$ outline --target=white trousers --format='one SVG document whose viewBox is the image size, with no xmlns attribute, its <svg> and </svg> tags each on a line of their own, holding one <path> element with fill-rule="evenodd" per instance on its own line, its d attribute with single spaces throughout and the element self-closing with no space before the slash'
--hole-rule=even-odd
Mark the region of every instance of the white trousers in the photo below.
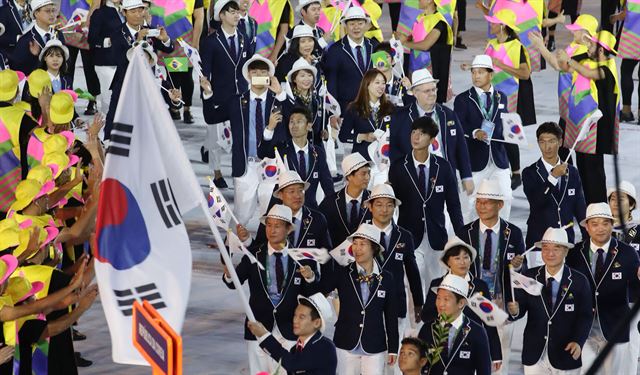
<svg viewBox="0 0 640 375">
<path fill-rule="evenodd" d="M 212 171 L 221 170 L 221 156 L 224 151 L 222 147 L 218 143 L 218 136 L 217 127 L 225 123 L 218 123 L 216 124 L 208 124 L 206 127 L 206 132 L 205 147 L 209 152 L 209 169 Z"/>
<path fill-rule="evenodd" d="M 495 374 L 509 375 L 509 362 L 511 351 L 512 337 L 513 339 L 514 323 L 509 323 L 499 327 L 497 327 L 498 334 L 500 339 L 501 346 L 502 360 L 502 364 L 500 370 Z"/>
<path fill-rule="evenodd" d="M 638 364 L 638 358 L 640 354 L 640 334 L 637 329 L 640 319 L 640 315 L 636 314 L 630 325 L 630 335 L 629 342 L 627 346 L 628 354 L 624 357 L 627 358 L 625 363 L 627 366 L 627 370 L 623 370 L 623 372 L 631 374 L 637 374 Z M 633 303 L 629 305 L 632 307 Z"/>
<path fill-rule="evenodd" d="M 416 263 L 419 269 L 423 288 L 423 293 L 426 301 L 426 296 L 429 292 L 428 289 L 432 280 L 442 276 L 446 273 L 446 271 L 439 261 L 441 253 L 432 249 L 429 243 L 427 233 L 425 232 L 421 243 L 415 250 Z"/>
<path fill-rule="evenodd" d="M 336 349 L 338 362 L 337 371 L 338 375 L 379 375 L 384 374 L 387 352 L 383 352 L 375 354 L 367 355 L 353 354 L 346 350 L 340 349 Z"/>
<path fill-rule="evenodd" d="M 474 191 L 471 196 L 461 195 L 460 198 L 462 200 L 466 196 L 469 202 L 467 209 L 466 215 L 464 218 L 466 223 L 476 220 L 478 217 L 475 208 L 475 197 L 480 183 L 485 179 L 490 179 L 497 180 L 506 199 L 503 207 L 500 212 L 500 217 L 505 220 L 509 220 L 512 202 L 511 179 L 511 171 L 508 169 L 502 169 L 498 168 L 490 161 L 485 169 L 481 171 L 472 173 L 474 185 Z"/>
<path fill-rule="evenodd" d="M 246 340 L 248 348 L 249 364 L 251 374 L 256 374 L 265 371 L 273 374 L 278 367 L 278 363 L 271 358 L 259 345 L 257 340 Z M 272 334 L 281 345 L 287 350 L 294 346 L 297 342 L 284 339 L 276 326 L 273 331 Z"/>
<path fill-rule="evenodd" d="M 95 66 L 95 70 L 100 84 L 101 92 L 99 96 L 100 110 L 101 112 L 106 113 L 108 112 L 112 92 L 110 88 L 113 79 L 116 71 L 116 66 Z"/>
<path fill-rule="evenodd" d="M 627 365 L 625 362 L 629 361 L 628 354 L 628 350 L 629 342 L 614 345 L 612 349 L 597 373 L 605 375 L 621 375 L 626 374 Z M 591 366 L 597 356 L 603 349 L 607 343 L 602 334 L 596 318 L 590 334 L 582 350 L 582 374 L 586 373 Z M 637 362 L 637 358 L 633 359 Z"/>
<path fill-rule="evenodd" d="M 560 370 L 553 367 L 550 362 L 548 357 L 547 348 L 545 348 L 542 356 L 539 361 L 535 364 L 531 366 L 524 366 L 524 374 L 527 375 L 580 375 L 581 368 L 570 370 Z"/>
</svg>

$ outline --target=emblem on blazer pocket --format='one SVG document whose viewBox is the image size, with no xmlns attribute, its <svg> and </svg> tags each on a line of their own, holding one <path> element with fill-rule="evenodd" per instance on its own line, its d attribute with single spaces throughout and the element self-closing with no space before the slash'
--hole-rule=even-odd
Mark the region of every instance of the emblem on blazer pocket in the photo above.
<svg viewBox="0 0 640 375">
<path fill-rule="evenodd" d="M 565 312 L 573 312 L 574 310 L 574 304 L 565 304 L 564 309 Z"/>
<path fill-rule="evenodd" d="M 384 117 L 383 120 L 385 122 L 389 122 L 391 119 L 391 117 L 392 116 L 388 115 Z"/>
<path fill-rule="evenodd" d="M 396 253 L 395 255 L 395 259 L 401 261 L 403 260 L 403 254 L 401 253 Z"/>
<path fill-rule="evenodd" d="M 382 290 L 378 290 L 377 292 L 377 296 L 380 298 L 385 298 L 386 294 L 386 291 Z"/>
<path fill-rule="evenodd" d="M 398 249 L 404 249 L 406 245 L 405 243 L 398 243 L 395 248 Z"/>
<path fill-rule="evenodd" d="M 294 285 L 301 285 L 301 278 L 299 277 L 295 277 L 294 280 Z"/>
<path fill-rule="evenodd" d="M 318 172 L 317 171 L 313 172 L 312 178 L 313 177 L 314 178 L 318 178 Z"/>
<path fill-rule="evenodd" d="M 574 299 L 573 293 L 570 292 L 567 296 L 567 299 L 570 300 Z"/>
<path fill-rule="evenodd" d="M 455 125 L 455 121 L 454 120 L 450 120 L 448 121 L 447 122 L 447 126 L 453 126 Z"/>
<path fill-rule="evenodd" d="M 622 278 L 622 272 L 612 272 L 611 276 L 612 280 L 621 280 Z"/>
<path fill-rule="evenodd" d="M 441 193 L 445 190 L 444 189 L 443 185 L 437 185 L 435 188 L 435 192 L 437 193 Z"/>
<path fill-rule="evenodd" d="M 575 189 L 571 188 L 573 189 L 568 189 L 567 191 L 569 196 L 574 196 L 575 194 Z"/>
<path fill-rule="evenodd" d="M 307 239 L 306 244 L 306 246 L 315 246 L 315 239 Z"/>
<path fill-rule="evenodd" d="M 462 359 L 470 359 L 470 351 L 460 351 L 459 357 Z"/>
<path fill-rule="evenodd" d="M 514 258 L 515 254 L 511 252 L 508 252 L 506 255 L 506 259 L 508 260 L 512 260 Z"/>
<path fill-rule="evenodd" d="M 620 268 L 621 266 L 621 264 L 620 263 L 616 261 L 613 265 L 613 268 Z"/>
</svg>

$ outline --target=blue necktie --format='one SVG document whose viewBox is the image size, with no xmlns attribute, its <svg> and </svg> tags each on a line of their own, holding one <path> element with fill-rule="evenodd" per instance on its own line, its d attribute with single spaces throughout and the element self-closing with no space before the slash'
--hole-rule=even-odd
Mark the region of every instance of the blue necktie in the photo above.
<svg viewBox="0 0 640 375">
<path fill-rule="evenodd" d="M 44 40 L 45 44 L 49 41 L 51 40 L 51 34 L 49 33 L 45 33 L 44 36 Z"/>
<path fill-rule="evenodd" d="M 425 174 L 426 165 L 424 164 L 420 164 L 419 166 L 418 179 L 418 183 L 420 191 L 421 194 L 423 198 L 426 198 L 426 172 Z"/>
<path fill-rule="evenodd" d="M 359 222 L 359 219 L 358 200 L 354 199 L 352 201 L 351 199 L 350 220 L 350 224 L 351 230 L 352 232 L 356 230 L 358 226 Z"/>
<path fill-rule="evenodd" d="M 363 73 L 363 75 L 366 70 L 366 69 L 363 56 L 362 53 L 362 47 L 360 46 L 356 46 L 356 55 L 358 65 L 360 69 Z"/>
<path fill-rule="evenodd" d="M 489 92 L 484 92 L 485 96 L 485 110 L 488 114 L 491 109 L 492 104 L 491 93 Z"/>
<path fill-rule="evenodd" d="M 491 266 L 492 258 L 491 260 L 492 248 L 492 235 L 493 231 L 491 229 L 487 229 L 485 232 L 486 236 L 484 247 L 483 257 L 482 262 L 484 271 L 485 270 L 489 271 L 491 270 Z"/>
<path fill-rule="evenodd" d="M 255 116 L 256 116 L 255 120 L 256 130 L 256 149 L 257 151 L 261 139 L 263 135 L 264 125 L 264 118 L 262 106 L 262 99 L 256 98 Z"/>
<path fill-rule="evenodd" d="M 306 159 L 305 152 L 301 149 L 298 153 L 299 161 L 298 159 L 299 165 L 299 169 L 298 171 L 300 176 L 303 181 L 306 181 L 307 176 L 307 172 Z"/>
<path fill-rule="evenodd" d="M 229 48 L 229 52 L 232 59 L 233 60 L 235 61 L 237 59 L 237 55 L 235 39 L 235 35 L 228 37 Z"/>
</svg>

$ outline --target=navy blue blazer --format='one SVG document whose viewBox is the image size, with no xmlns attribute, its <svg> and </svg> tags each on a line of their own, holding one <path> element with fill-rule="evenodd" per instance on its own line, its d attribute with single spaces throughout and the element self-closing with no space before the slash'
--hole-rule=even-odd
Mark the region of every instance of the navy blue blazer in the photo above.
<svg viewBox="0 0 640 375">
<path fill-rule="evenodd" d="M 541 158 L 537 162 L 525 168 L 522 172 L 523 189 L 529 203 L 530 211 L 527 226 L 526 244 L 527 248 L 532 247 L 534 243 L 542 239 L 543 235 L 547 228 L 552 227 L 557 228 L 565 225 L 572 221 L 578 223 L 585 218 L 586 204 L 579 172 L 573 165 L 568 165 L 568 175 L 560 177 L 560 190 L 548 181 L 548 173 Z M 575 238 L 574 228 L 567 228 L 568 241 L 573 243 Z M 583 230 L 583 238 L 587 235 Z"/>
<path fill-rule="evenodd" d="M 319 287 L 317 274 L 313 283 L 309 285 L 299 272 L 297 263 L 289 257 L 287 264 L 286 279 L 282 292 L 282 298 L 275 306 L 269 296 L 267 280 L 267 261 L 268 253 L 267 244 L 263 243 L 254 254 L 257 259 L 266 269 L 262 271 L 256 264 L 252 264 L 247 257 L 243 256 L 241 262 L 235 267 L 240 283 L 248 281 L 250 294 L 249 299 L 249 305 L 257 320 L 263 324 L 267 330 L 272 331 L 275 323 L 284 338 L 291 341 L 298 340 L 293 331 L 293 318 L 295 309 L 298 304 L 297 295 L 309 296 L 317 292 Z M 257 339 L 247 328 L 247 319 L 245 319 L 244 328 L 244 340 L 253 340 Z M 301 260 L 300 263 L 315 268 L 315 261 Z M 222 279 L 229 289 L 236 289 L 232 282 L 227 282 L 223 275 Z"/>
<path fill-rule="evenodd" d="M 242 18 L 237 25 L 238 29 L 243 35 L 247 45 L 247 56 L 252 57 L 255 53 L 256 47 L 257 23 L 255 19 L 249 16 L 248 17 L 248 25 Z"/>
<path fill-rule="evenodd" d="M 358 276 L 357 264 L 354 262 L 345 267 L 336 265 L 332 274 L 322 278 L 321 283 L 321 289 L 326 294 L 337 288 L 340 300 L 340 307 L 333 340 L 337 348 L 349 351 L 354 349 L 360 344 L 366 353 L 374 354 L 387 351 L 391 354 L 398 353 L 399 340 L 397 307 L 399 302 L 395 293 L 396 287 L 393 275 L 388 271 L 382 270 L 378 277 L 374 277 L 370 286 L 370 295 L 368 301 L 362 301 L 360 284 L 357 280 Z"/>
<path fill-rule="evenodd" d="M 390 238 L 387 239 L 384 253 L 380 254 L 385 258 L 377 260 L 383 270 L 387 270 L 393 275 L 396 282 L 396 295 L 399 303 L 397 309 L 399 318 L 405 318 L 407 314 L 406 302 L 407 298 L 404 281 L 405 275 L 405 271 L 409 284 L 414 306 L 422 306 L 424 302 L 424 298 L 421 279 L 414 252 L 415 248 L 413 237 L 410 232 L 392 222 L 392 229 Z"/>
<path fill-rule="evenodd" d="M 299 237 L 295 243 L 289 243 L 289 247 L 294 248 L 323 248 L 329 251 L 333 249 L 327 228 L 327 221 L 323 214 L 306 206 L 302 206 L 302 225 Z M 261 223 L 258 228 L 255 239 L 251 246 L 266 243 L 265 225 Z"/>
<path fill-rule="evenodd" d="M 445 223 L 444 209 L 445 203 L 453 226 L 456 231 L 463 227 L 463 222 L 456 178 L 449 163 L 444 159 L 435 155 L 430 155 L 429 176 L 428 176 L 426 196 L 422 196 L 418 187 L 418 177 L 411 152 L 403 158 L 391 164 L 389 172 L 389 183 L 393 186 L 397 198 L 404 203 L 399 208 L 399 215 L 398 224 L 413 234 L 415 243 L 420 246 L 426 229 L 431 249 L 438 251 L 442 250 L 448 239 Z"/>
<path fill-rule="evenodd" d="M 357 227 L 353 228 L 349 226 L 345 193 L 346 187 L 331 195 L 327 195 L 320 204 L 319 209 L 324 215 L 327 221 L 332 242 L 335 246 L 339 246 L 345 239 L 357 229 Z M 362 197 L 360 203 L 360 224 L 364 223 L 371 219 L 371 213 L 363 206 L 363 202 L 367 200 L 370 194 L 369 190 L 363 190 Z"/>
<path fill-rule="evenodd" d="M 135 36 L 131 34 L 126 23 L 122 23 L 119 27 L 112 31 L 111 38 L 112 45 L 111 50 L 112 57 L 118 67 L 123 67 L 125 70 L 129 63 L 127 58 L 126 53 L 136 40 Z M 170 40 L 169 46 L 165 46 L 162 41 L 154 37 L 146 38 L 146 39 L 153 47 L 154 52 L 162 51 L 160 52 L 170 53 L 174 51 L 174 46 L 173 41 Z M 143 24 L 142 28 L 151 28 L 148 26 Z M 111 85 L 113 86 L 116 83 L 115 78 Z"/>
<path fill-rule="evenodd" d="M 305 193 L 305 206 L 316 209 L 319 207 L 316 198 L 317 189 L 320 185 L 326 197 L 335 192 L 334 185 L 326 160 L 326 154 L 323 148 L 308 141 L 308 159 L 306 167 L 305 182 L 310 184 Z M 300 168 L 298 154 L 297 156 L 293 142 L 291 139 L 280 143 L 277 147 L 281 157 L 286 158 L 289 169 L 296 171 L 300 176 Z M 275 151 L 273 147 L 267 147 L 266 141 L 261 148 L 261 154 L 271 158 L 275 157 Z"/>
<path fill-rule="evenodd" d="M 29 49 L 30 42 L 34 42 L 43 49 L 46 44 L 40 35 L 35 29 L 34 25 L 30 30 L 26 31 L 19 39 L 13 53 L 9 56 L 10 66 L 20 70 L 27 76 L 34 70 L 38 68 L 40 62 L 39 60 L 39 56 L 32 55 Z M 56 31 L 56 38 L 65 44 L 64 34 L 60 31 Z"/>
<path fill-rule="evenodd" d="M 356 110 L 352 108 L 348 108 L 344 115 L 342 124 L 339 131 L 339 140 L 344 143 L 352 143 L 353 145 L 351 153 L 359 153 L 367 160 L 371 160 L 368 150 L 368 147 L 372 142 L 363 141 L 359 143 L 356 141 L 358 134 L 372 133 L 379 129 L 386 132 L 386 126 L 390 126 L 391 122 L 391 114 L 382 117 L 376 120 L 371 116 L 364 118 L 359 115 Z"/>
<path fill-rule="evenodd" d="M 523 236 L 521 230 L 514 224 L 500 218 L 500 231 L 498 234 L 499 243 L 498 244 L 498 251 L 500 252 L 498 270 L 496 277 L 495 284 L 497 285 L 498 281 L 501 283 L 500 288 L 503 294 L 503 301 L 511 300 L 511 286 L 509 267 L 512 259 L 517 255 L 521 255 L 525 250 Z M 479 238 L 480 228 L 480 218 L 474 221 L 465 225 L 461 231 L 456 232 L 459 238 L 479 251 L 480 247 Z M 475 278 L 481 278 L 481 271 L 482 263 L 477 256 L 475 260 L 471 265 L 470 272 Z"/>
<path fill-rule="evenodd" d="M 294 345 L 288 352 L 271 334 L 259 345 L 264 350 L 290 374 L 327 375 L 335 375 L 337 366 L 337 357 L 335 345 L 331 340 L 323 336 L 321 332 L 317 331 L 299 353 Z"/>
<path fill-rule="evenodd" d="M 20 14 L 13 0 L 10 0 L 0 7 L 0 23 L 4 25 L 5 29 L 4 34 L 0 35 L 0 52 L 7 57 L 11 56 L 17 44 L 19 38 L 26 30 L 23 26 Z M 16 65 L 15 70 L 21 70 Z"/>
<path fill-rule="evenodd" d="M 201 55 L 202 59 L 202 68 L 204 76 L 210 80 L 212 86 L 213 96 L 203 102 L 203 112 L 205 120 L 208 124 L 214 124 L 229 120 L 229 113 L 228 106 L 233 98 L 245 92 L 248 88 L 248 84 L 242 74 L 242 67 L 247 60 L 252 56 L 249 53 L 249 45 L 246 41 L 245 36 L 241 33 L 237 33 L 239 47 L 234 60 L 229 51 L 228 41 L 226 40 L 222 31 L 218 30 L 206 37 Z"/>
<path fill-rule="evenodd" d="M 491 357 L 491 361 L 501 361 L 502 357 L 501 344 L 499 335 L 496 327 L 488 326 L 467 305 L 463 311 L 464 315 L 484 328 L 487 334 L 489 342 Z M 440 285 L 444 277 L 440 277 L 431 281 L 430 287 L 426 294 L 426 301 L 423 307 L 421 317 L 422 321 L 427 322 L 436 320 L 438 316 L 436 305 L 436 293 L 431 289 Z M 482 280 L 474 277 L 473 274 L 469 273 L 470 278 L 469 285 L 469 297 L 478 292 L 486 298 L 491 299 L 491 296 L 489 292 L 488 285 Z"/>
<path fill-rule="evenodd" d="M 482 326 L 472 320 L 468 317 L 464 315 L 462 325 L 454 341 L 452 348 L 451 353 L 443 353 L 442 360 L 437 362 L 428 373 L 431 375 L 453 374 L 458 375 L 491 375 L 491 356 L 489 350 L 489 345 L 487 334 Z M 419 333 L 418 337 L 426 342 L 429 347 L 433 346 L 435 341 L 433 328 L 437 324 L 441 324 L 436 320 L 425 323 Z"/>
<path fill-rule="evenodd" d="M 569 352 L 565 351 L 566 346 L 571 342 L 577 342 L 582 349 L 589 335 L 593 320 L 591 297 L 591 289 L 586 277 L 575 269 L 565 266 L 554 306 L 549 295 L 545 290 L 540 296 L 533 296 L 520 289 L 515 290 L 516 299 L 519 304 L 519 316 L 509 318 L 515 320 L 522 318 L 527 313 L 527 323 L 524 331 L 522 357 L 522 363 L 527 366 L 535 365 L 541 358 L 546 347 L 550 363 L 555 368 L 561 370 L 572 370 L 582 366 L 581 358 L 574 360 Z M 535 279 L 546 286 L 545 273 L 545 266 L 528 269 L 523 275 Z"/>
<path fill-rule="evenodd" d="M 90 49 L 94 56 L 95 65 L 100 66 L 115 66 L 118 62 L 115 55 L 112 51 L 112 47 L 108 47 L 104 44 L 106 38 L 111 38 L 115 31 L 119 29 L 123 23 L 118 12 L 115 8 L 108 6 L 101 6 L 91 14 L 88 36 L 88 41 Z"/>
<path fill-rule="evenodd" d="M 232 98 L 228 108 L 233 143 L 232 146 L 232 177 L 242 177 L 246 173 L 249 128 L 250 122 L 249 118 L 250 106 L 250 91 L 246 91 L 242 95 Z M 269 141 L 263 140 L 263 134 L 255 134 L 260 140 L 257 150 L 260 158 L 266 156 L 261 154 L 261 150 L 267 150 L 275 144 L 283 142 L 286 138 L 285 127 L 281 124 L 274 129 L 273 138 Z M 264 104 L 263 113 L 265 117 L 264 127 L 266 128 L 273 105 L 276 100 L 273 92 L 269 90 Z M 263 146 L 264 141 L 268 144 Z"/>
<path fill-rule="evenodd" d="M 490 152 L 496 166 L 501 169 L 505 169 L 509 168 L 509 164 L 504 143 L 496 141 L 491 141 L 490 145 L 473 138 L 472 132 L 477 129 L 481 129 L 482 123 L 484 119 L 480 108 L 480 102 L 474 87 L 457 95 L 454 101 L 454 111 L 458 117 L 466 136 L 468 136 L 467 145 L 469 150 L 469 154 L 474 156 L 471 160 L 471 167 L 473 172 L 481 171 L 488 165 Z M 507 97 L 499 91 L 494 89 L 493 99 L 493 103 L 500 103 L 493 106 L 493 112 L 490 117 L 495 126 L 493 133 L 492 138 L 497 139 L 503 139 L 503 134 L 502 121 L 500 115 L 507 112 Z"/>
<path fill-rule="evenodd" d="M 464 135 L 464 131 L 457 116 L 452 110 L 445 106 L 440 104 L 436 104 L 434 109 L 438 115 L 439 121 L 439 129 L 442 139 L 443 155 L 450 164 L 454 171 L 459 170 L 461 178 L 468 178 L 472 177 L 470 157 L 466 141 Z M 415 101 L 413 104 L 398 110 L 392 115 L 390 130 L 390 158 L 391 162 L 397 161 L 406 155 L 412 153 L 411 138 L 411 125 L 415 119 L 419 117 L 419 112 Z"/>
<path fill-rule="evenodd" d="M 339 103 L 343 113 L 346 111 L 346 105 L 355 99 L 362 79 L 366 71 L 361 71 L 350 47 L 347 35 L 339 41 L 330 46 L 323 56 L 324 66 L 324 70 L 326 75 L 328 91 L 334 96 Z M 366 51 L 364 58 L 364 62 L 367 70 L 371 68 L 371 54 L 373 49 L 379 43 L 374 39 L 364 38 L 363 44 Z"/>
<path fill-rule="evenodd" d="M 596 281 L 591 270 L 590 256 L 594 256 L 590 249 L 590 239 L 587 238 L 570 250 L 566 260 L 567 265 L 587 276 L 591 286 L 592 296 L 592 306 L 597 315 L 604 337 L 608 341 L 613 341 L 617 343 L 624 343 L 629 341 L 629 329 L 625 329 L 621 336 L 613 337 L 614 330 L 619 323 L 620 317 L 624 316 L 630 311 L 628 291 L 636 289 L 640 283 L 637 276 L 640 263 L 637 252 L 630 246 L 612 237 L 605 260 L 605 272 L 601 280 Z"/>
</svg>

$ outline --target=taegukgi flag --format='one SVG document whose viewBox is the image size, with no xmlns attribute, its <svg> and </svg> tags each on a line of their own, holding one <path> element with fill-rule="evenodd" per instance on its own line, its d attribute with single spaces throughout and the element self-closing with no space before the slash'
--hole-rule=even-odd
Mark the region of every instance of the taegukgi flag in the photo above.
<svg viewBox="0 0 640 375">
<path fill-rule="evenodd" d="M 198 184 L 173 123 L 157 86 L 143 51 L 139 47 L 133 55 L 125 76 L 107 152 L 104 174 L 101 186 L 96 230 L 95 267 L 103 307 L 109 328 L 112 344 L 113 362 L 131 364 L 147 364 L 132 345 L 132 307 L 135 300 L 146 300 L 155 307 L 176 332 L 180 332 L 183 324 L 190 288 L 192 258 L 189 240 L 182 215 L 200 204 L 203 192 Z"/>
</svg>

